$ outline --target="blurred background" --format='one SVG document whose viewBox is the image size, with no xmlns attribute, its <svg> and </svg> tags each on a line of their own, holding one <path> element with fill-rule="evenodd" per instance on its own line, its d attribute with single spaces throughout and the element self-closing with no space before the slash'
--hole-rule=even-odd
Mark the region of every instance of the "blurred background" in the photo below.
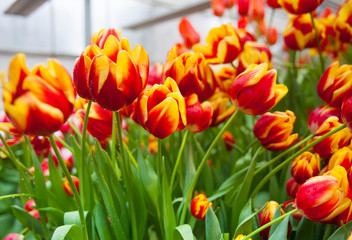
<svg viewBox="0 0 352 240">
<path fill-rule="evenodd" d="M 135 44 L 142 44 L 148 53 L 151 65 L 156 62 L 164 63 L 168 50 L 176 43 L 182 41 L 178 31 L 178 24 L 182 16 L 187 16 L 195 28 L 201 35 L 201 42 L 205 42 L 205 37 L 211 28 L 219 26 L 223 23 L 233 22 L 234 26 L 239 18 L 236 7 L 226 11 L 223 17 L 217 17 L 213 15 L 210 5 L 210 0 L 49 0 L 0 0 L 0 71 L 7 71 L 9 61 L 18 52 L 25 52 L 27 64 L 31 68 L 38 63 L 45 63 L 46 59 L 55 57 L 64 65 L 71 74 L 75 60 L 88 44 L 91 34 L 103 28 L 113 27 L 122 30 L 122 38 L 128 38 L 132 49 Z M 287 16 L 282 9 L 275 13 L 273 24 L 277 29 L 279 34 L 283 31 L 286 25 Z M 329 6 L 336 9 L 343 0 L 325 0 L 323 8 Z M 272 50 L 277 52 L 281 51 L 282 42 L 279 41 Z M 269 21 L 272 9 L 268 8 L 266 12 L 266 22 Z"/>
</svg>

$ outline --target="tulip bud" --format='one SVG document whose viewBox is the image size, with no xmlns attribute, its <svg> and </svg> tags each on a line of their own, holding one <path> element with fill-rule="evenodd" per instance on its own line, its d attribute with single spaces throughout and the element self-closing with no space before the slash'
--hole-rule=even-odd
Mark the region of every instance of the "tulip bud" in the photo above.
<svg viewBox="0 0 352 240">
<path fill-rule="evenodd" d="M 29 212 L 30 211 L 34 210 L 33 206 L 34 208 L 36 205 L 33 199 L 28 200 L 25 204 L 24 209 Z"/>
<path fill-rule="evenodd" d="M 65 182 L 63 183 L 63 187 L 65 191 L 69 196 L 73 197 L 74 195 L 71 187 L 67 179 L 68 178 L 65 178 Z M 73 176 L 71 176 L 71 177 L 76 188 L 79 194 L 79 179 L 77 177 Z"/>
<path fill-rule="evenodd" d="M 238 28 L 243 29 L 245 29 L 249 22 L 249 21 L 247 16 L 242 16 L 238 19 L 237 26 L 238 24 Z"/>
<path fill-rule="evenodd" d="M 281 112 L 276 112 L 272 113 L 268 112 L 259 118 L 256 123 L 253 130 L 255 135 L 259 141 L 262 146 L 269 150 L 274 151 L 280 151 L 285 149 L 292 145 L 297 138 L 298 134 L 293 134 L 291 135 L 296 117 L 292 111 L 287 110 L 285 113 Z"/>
<path fill-rule="evenodd" d="M 331 116 L 335 116 L 339 118 L 340 118 L 340 109 L 332 107 L 328 105 L 323 105 L 313 110 L 310 114 L 308 120 L 308 126 L 309 130 L 313 133 L 315 133 L 319 127 L 323 124 L 325 120 Z"/>
<path fill-rule="evenodd" d="M 278 2 L 281 6 L 284 9 L 288 12 L 292 14 L 302 14 L 311 12 L 315 10 L 324 0 L 278 0 Z"/>
<path fill-rule="evenodd" d="M 55 60 L 48 60 L 48 67 L 41 65 L 37 65 L 34 69 L 30 71 L 25 64 L 25 54 L 18 54 L 10 62 L 8 81 L 3 83 L 3 96 L 4 108 L 8 117 L 17 129 L 21 132 L 28 135 L 45 136 L 49 135 L 56 131 L 61 127 L 71 114 L 76 95 L 71 78 L 67 71 Z"/>
<path fill-rule="evenodd" d="M 74 83 L 79 95 L 83 98 L 95 101 L 102 107 L 112 111 L 116 111 L 132 103 L 139 95 L 146 85 L 149 71 L 149 60 L 148 55 L 142 46 L 137 45 L 131 52 L 128 40 L 119 38 L 116 30 L 112 29 L 106 29 L 99 32 L 97 39 L 97 45 L 93 44 L 86 48 L 76 62 L 74 68 Z"/>
<path fill-rule="evenodd" d="M 279 205 L 276 201 L 268 201 L 266 205 L 258 215 L 259 222 L 259 226 L 262 226 L 272 221 L 274 217 L 274 215 Z M 269 236 L 271 226 L 268 227 L 264 229 L 260 232 L 260 236 L 265 240 L 267 240 Z M 282 209 L 280 210 L 282 215 L 284 213 Z"/>
<path fill-rule="evenodd" d="M 7 235 L 1 240 L 22 240 L 26 239 L 23 237 L 25 236 L 17 233 L 11 233 Z"/>
<path fill-rule="evenodd" d="M 224 12 L 226 8 L 223 0 L 211 0 L 211 7 L 214 15 L 219 17 L 223 16 Z"/>
<path fill-rule="evenodd" d="M 168 77 L 163 85 L 156 84 L 149 89 L 145 89 L 138 99 L 136 107 L 136 118 L 139 124 L 156 137 L 163 139 L 170 135 L 172 133 L 183 129 L 187 125 L 185 101 L 179 90 L 178 86 L 174 80 Z"/>
<path fill-rule="evenodd" d="M 250 0 L 249 8 L 248 11 L 248 15 L 251 20 L 258 21 L 258 22 L 264 19 L 265 13 L 265 5 L 264 0 Z"/>
<path fill-rule="evenodd" d="M 195 94 L 191 95 L 185 99 L 186 107 L 187 125 L 186 127 L 192 132 L 198 132 L 203 131 L 208 128 L 211 122 L 213 114 L 213 109 L 211 103 L 207 101 L 205 101 L 201 103 L 198 101 L 198 96 Z"/>
<path fill-rule="evenodd" d="M 342 177 L 336 178 L 334 174 L 330 175 L 326 174 L 327 175 L 313 177 L 307 180 L 299 189 L 296 196 L 296 203 L 297 207 L 304 215 L 304 216 L 313 221 L 324 222 L 331 222 L 340 214 L 347 209 L 352 199 L 346 198 L 347 193 L 346 190 L 347 174 L 344 168 L 337 166 L 335 166 L 340 168 L 338 171 L 342 172 Z"/>
<path fill-rule="evenodd" d="M 266 37 L 268 44 L 273 45 L 277 42 L 278 35 L 277 30 L 275 27 L 271 27 L 267 29 Z"/>
<path fill-rule="evenodd" d="M 213 208 L 213 206 L 212 202 L 208 202 L 207 197 L 204 195 L 206 194 L 199 194 L 191 200 L 191 214 L 196 218 L 200 220 L 204 220 L 205 219 L 208 208 L 209 207 Z"/>
<path fill-rule="evenodd" d="M 286 184 L 286 189 L 287 195 L 293 198 L 295 198 L 298 190 L 300 186 L 300 184 L 296 182 L 294 178 L 293 177 L 289 179 Z"/>
<path fill-rule="evenodd" d="M 291 174 L 297 183 L 301 184 L 303 183 L 310 178 L 319 174 L 320 170 L 320 159 L 319 154 L 313 154 L 310 152 L 306 151 L 293 160 L 291 167 Z"/>
<path fill-rule="evenodd" d="M 192 48 L 192 46 L 200 42 L 200 36 L 198 32 L 196 32 L 189 20 L 185 17 L 183 17 L 180 22 L 179 25 L 179 31 L 184 41 L 185 46 L 188 48 Z"/>
<path fill-rule="evenodd" d="M 294 199 L 290 200 L 289 200 L 283 203 L 282 204 L 282 209 L 284 209 L 285 210 L 288 205 L 291 204 L 289 209 L 286 211 L 290 211 L 296 209 L 297 209 L 296 204 Z M 294 218 L 300 221 L 302 219 L 303 215 L 300 211 L 297 212 L 292 214 L 293 218 Z"/>
<path fill-rule="evenodd" d="M 158 152 L 158 141 L 153 135 L 149 135 L 148 138 L 148 149 L 151 154 L 157 154 Z"/>
<path fill-rule="evenodd" d="M 230 94 L 232 102 L 237 109 L 246 114 L 253 115 L 258 115 L 263 114 L 273 108 L 286 94 L 288 90 L 286 86 L 282 84 L 276 84 L 276 80 L 277 74 L 276 70 L 274 69 L 268 71 L 268 64 L 264 63 L 259 65 L 252 64 L 242 73 L 236 78 L 230 90 Z"/>
<path fill-rule="evenodd" d="M 321 99 L 331 106 L 339 108 L 341 107 L 344 97 L 351 93 L 352 83 L 350 80 L 352 77 L 352 65 L 341 65 L 340 67 L 338 61 L 329 66 L 321 77 L 318 83 L 317 88 L 317 92 Z"/>
<path fill-rule="evenodd" d="M 233 145 L 235 144 L 235 140 L 234 136 L 229 132 L 227 131 L 226 130 L 222 136 L 222 139 L 224 143 L 227 150 L 230 151 L 233 149 Z"/>
<path fill-rule="evenodd" d="M 239 1 L 238 2 L 238 13 L 241 15 L 247 15 L 248 13 L 249 6 L 250 2 L 250 0 L 241 0 Z"/>
</svg>

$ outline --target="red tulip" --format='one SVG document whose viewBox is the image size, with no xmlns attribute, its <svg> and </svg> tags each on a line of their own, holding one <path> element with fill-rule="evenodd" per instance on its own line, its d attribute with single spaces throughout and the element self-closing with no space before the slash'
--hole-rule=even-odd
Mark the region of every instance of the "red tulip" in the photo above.
<svg viewBox="0 0 352 240">
<path fill-rule="evenodd" d="M 199 194 L 191 200 L 191 214 L 196 218 L 200 220 L 204 220 L 206 216 L 206 213 L 209 207 L 213 208 L 213 204 L 210 202 L 208 202 L 207 197 L 203 194 Z"/>
</svg>

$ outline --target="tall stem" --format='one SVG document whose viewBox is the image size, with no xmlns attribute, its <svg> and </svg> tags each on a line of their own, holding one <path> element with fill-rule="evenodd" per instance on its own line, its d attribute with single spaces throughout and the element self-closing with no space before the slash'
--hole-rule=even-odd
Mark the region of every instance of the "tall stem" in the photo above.
<svg viewBox="0 0 352 240">
<path fill-rule="evenodd" d="M 251 195 L 251 198 L 253 198 L 259 191 L 269 179 L 286 165 L 288 164 L 294 159 L 310 148 L 322 141 L 333 134 L 345 128 L 346 126 L 347 125 L 343 124 L 342 125 L 334 129 L 307 145 L 299 151 L 294 154 L 279 165 L 270 172 L 261 180 L 257 186 L 253 191 Z"/>
<path fill-rule="evenodd" d="M 234 119 L 235 119 L 238 112 L 237 108 L 234 113 L 228 120 L 223 127 L 218 133 L 217 135 L 209 147 L 198 167 L 195 175 L 193 179 L 192 180 L 191 184 L 186 193 L 186 197 L 183 201 L 183 207 L 182 211 L 179 225 L 185 224 L 184 223 L 188 206 L 192 193 L 203 168 L 208 159 L 209 156 L 212 150 L 215 146 L 218 141 Z"/>
<path fill-rule="evenodd" d="M 52 135 L 51 135 L 49 139 L 59 163 L 63 171 L 65 176 L 68 181 L 73 193 L 77 209 L 78 209 L 81 226 L 83 234 L 83 238 L 84 240 L 88 240 L 88 237 L 86 225 L 82 203 L 79 194 L 75 185 L 68 170 L 66 165 L 63 160 L 55 141 Z"/>
<path fill-rule="evenodd" d="M 318 34 L 314 20 L 314 17 L 312 12 L 310 12 L 310 15 L 312 24 L 314 31 L 315 38 L 319 54 L 321 69 L 323 73 L 325 69 L 325 65 L 322 53 L 322 51 L 319 39 Z"/>
<path fill-rule="evenodd" d="M 80 180 L 79 184 L 80 190 L 82 197 L 82 203 L 84 208 L 86 208 L 89 206 L 88 199 L 90 199 L 90 197 L 85 195 L 88 195 L 89 195 L 89 191 L 88 194 L 87 194 L 88 188 L 86 189 L 84 185 L 87 177 L 87 172 L 86 167 L 87 169 L 87 163 L 85 155 L 85 151 L 87 134 L 87 129 L 89 114 L 92 102 L 93 101 L 89 100 L 87 106 L 84 121 L 82 132 L 81 151 L 81 156 L 79 168 Z"/>
<path fill-rule="evenodd" d="M 183 151 L 186 142 L 189 134 L 189 131 L 187 130 L 184 135 L 183 138 L 178 154 L 175 164 L 172 174 L 172 176 L 170 182 L 170 193 L 172 193 L 172 190 L 174 182 L 176 175 L 177 170 L 179 165 L 180 164 Z"/>
<path fill-rule="evenodd" d="M 159 180 L 161 181 L 162 177 L 161 178 L 162 172 L 162 139 L 158 138 L 158 144 L 157 161 L 157 171 Z"/>
<path fill-rule="evenodd" d="M 111 155 L 112 163 L 115 168 L 115 172 L 117 169 L 116 152 L 116 141 L 117 133 L 116 128 L 116 120 L 117 118 L 115 113 L 113 111 L 112 126 L 112 138 Z"/>
</svg>

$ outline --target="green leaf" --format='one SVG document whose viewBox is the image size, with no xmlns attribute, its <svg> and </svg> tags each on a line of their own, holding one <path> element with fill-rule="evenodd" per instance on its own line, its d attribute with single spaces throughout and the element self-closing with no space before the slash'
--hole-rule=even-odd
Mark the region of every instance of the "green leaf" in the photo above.
<svg viewBox="0 0 352 240">
<path fill-rule="evenodd" d="M 13 212 L 15 217 L 23 226 L 28 228 L 43 236 L 44 234 L 44 230 L 43 226 L 40 221 L 35 218 L 26 211 L 23 209 L 17 206 L 11 206 Z"/>
<path fill-rule="evenodd" d="M 253 226 L 252 228 L 252 223 L 251 219 L 257 215 L 259 214 L 259 212 L 267 205 L 265 205 L 254 213 L 251 213 L 251 200 L 249 200 L 245 207 L 240 214 L 239 219 L 240 224 L 237 227 L 234 235 L 237 236 L 241 234 L 247 235 L 252 232 Z"/>
<path fill-rule="evenodd" d="M 162 179 L 162 195 L 163 218 L 165 235 L 166 239 L 172 239 L 173 235 L 173 232 L 176 226 L 176 222 L 174 210 L 172 203 L 172 200 L 169 186 L 166 174 L 163 174 Z"/>
<path fill-rule="evenodd" d="M 174 239 L 177 240 L 194 240 L 195 238 L 194 236 L 191 228 L 190 225 L 186 224 L 179 226 L 175 228 L 174 235 Z"/>
<path fill-rule="evenodd" d="M 311 221 L 304 217 L 303 217 L 300 222 L 298 226 L 295 238 L 295 240 L 308 239 L 314 239 L 315 234 L 314 233 L 315 226 L 314 228 L 315 222 Z"/>
<path fill-rule="evenodd" d="M 205 220 L 206 239 L 207 240 L 223 240 L 222 234 L 219 222 L 212 208 L 210 207 L 208 207 Z"/>
<path fill-rule="evenodd" d="M 64 223 L 65 225 L 69 225 L 74 224 L 80 226 L 81 222 L 80 221 L 79 212 L 77 211 L 73 211 L 69 212 L 65 212 L 64 215 Z M 84 217 L 87 218 L 88 218 L 88 216 L 89 212 L 85 211 L 84 212 Z"/>
<path fill-rule="evenodd" d="M 270 227 L 269 238 L 272 235 L 280 223 L 281 222 L 277 222 L 273 224 Z M 281 216 L 281 209 L 282 205 L 280 205 L 276 210 L 273 217 L 273 220 Z"/>
<path fill-rule="evenodd" d="M 104 211 L 102 206 L 98 203 L 95 204 L 94 215 L 95 225 L 97 229 L 98 234 L 100 238 L 100 239 L 104 239 L 109 240 L 113 239 L 109 221 L 108 222 L 108 218 Z"/>
<path fill-rule="evenodd" d="M 336 230 L 329 238 L 328 240 L 344 240 L 348 238 L 351 233 L 352 229 L 352 221 L 351 221 L 344 225 L 343 225 Z"/>
<path fill-rule="evenodd" d="M 67 237 L 73 240 L 79 240 L 83 239 L 83 235 L 81 229 L 76 225 L 65 225 L 59 227 L 55 230 L 51 239 L 52 240 L 62 240 L 67 239 Z"/>
<path fill-rule="evenodd" d="M 289 220 L 289 216 L 287 216 L 281 221 L 273 233 L 271 235 L 271 230 L 273 229 L 270 229 L 270 234 L 269 240 L 273 240 L 282 239 L 282 240 L 287 239 L 287 235 Z M 271 227 L 273 227 L 272 225 Z"/>
</svg>

